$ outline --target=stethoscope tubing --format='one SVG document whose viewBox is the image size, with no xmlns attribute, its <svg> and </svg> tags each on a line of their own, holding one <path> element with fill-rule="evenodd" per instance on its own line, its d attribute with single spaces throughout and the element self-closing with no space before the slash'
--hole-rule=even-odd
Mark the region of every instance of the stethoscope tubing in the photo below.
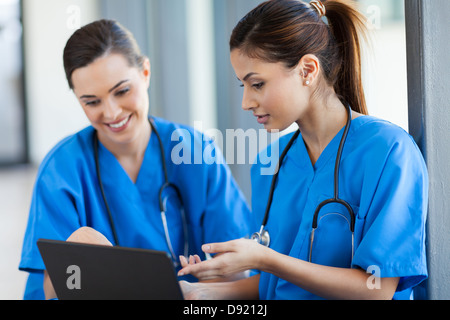
<svg viewBox="0 0 450 320">
<path fill-rule="evenodd" d="M 176 193 L 181 205 L 181 215 L 183 226 L 184 240 L 185 238 L 184 247 L 184 255 L 187 256 L 189 250 L 187 221 L 180 191 L 177 186 L 169 182 L 168 173 L 162 140 L 155 126 L 153 119 L 149 118 L 149 122 L 151 126 L 152 131 L 157 137 L 161 153 L 161 158 L 165 182 L 159 190 L 159 205 L 166 241 L 174 263 L 177 264 L 177 259 L 174 252 L 168 228 L 166 213 L 167 209 L 166 204 L 167 199 L 163 197 L 163 192 L 168 188 L 172 188 Z M 94 134 L 94 154 L 97 176 L 100 189 L 107 213 L 113 236 L 114 241 L 117 246 L 120 246 L 116 228 L 109 204 L 108 203 L 102 180 L 99 159 L 99 141 L 96 131 Z"/>
<path fill-rule="evenodd" d="M 112 216 L 108 201 L 107 202 L 106 195 L 102 181 L 100 166 L 99 161 L 99 156 L 98 152 L 99 146 L 99 140 L 97 136 L 97 133 L 95 131 L 94 136 L 94 154 L 96 167 L 97 177 L 99 184 L 100 189 L 105 206 L 108 214 L 108 218 L 111 228 L 113 236 L 114 242 L 117 245 L 119 245 L 119 242 L 117 233 L 114 220 Z"/>
<path fill-rule="evenodd" d="M 312 229 L 310 239 L 310 246 L 309 261 L 312 262 L 312 251 L 315 233 L 315 232 L 318 227 L 318 217 L 322 208 L 331 203 L 337 203 L 343 205 L 347 210 L 350 216 L 350 230 L 352 234 L 352 258 L 354 253 L 354 236 L 356 217 L 352 208 L 348 202 L 339 198 L 339 178 L 340 166 L 343 152 L 350 129 L 352 121 L 352 112 L 351 108 L 347 103 L 346 107 L 348 115 L 348 119 L 339 146 L 338 152 L 336 157 L 336 161 L 334 173 L 334 197 L 320 203 L 317 207 L 314 213 L 312 225 Z M 253 239 L 266 246 L 270 246 L 270 236 L 266 228 L 268 221 L 271 208 L 280 170 L 286 156 L 293 144 L 298 138 L 301 132 L 299 129 L 291 139 L 280 157 L 271 185 L 268 201 L 263 221 L 260 231 L 253 234 L 252 239 Z M 264 241 L 264 239 L 268 239 L 268 241 Z"/>
<path fill-rule="evenodd" d="M 264 218 L 262 225 L 262 230 L 266 227 L 268 220 L 273 200 L 274 192 L 276 188 L 276 184 L 278 180 L 279 173 L 283 162 L 287 154 L 291 148 L 294 142 L 296 141 L 300 134 L 300 130 L 298 130 L 291 139 L 281 155 L 274 175 L 272 181 L 269 195 L 268 202 L 265 213 Z"/>
</svg>

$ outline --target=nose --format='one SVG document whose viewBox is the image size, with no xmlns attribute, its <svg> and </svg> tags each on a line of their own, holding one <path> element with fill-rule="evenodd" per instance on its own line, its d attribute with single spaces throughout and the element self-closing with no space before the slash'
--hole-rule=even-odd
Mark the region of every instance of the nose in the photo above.
<svg viewBox="0 0 450 320">
<path fill-rule="evenodd" d="M 118 103 L 113 99 L 107 99 L 104 104 L 103 115 L 105 119 L 106 120 L 111 121 L 115 120 L 119 117 L 122 112 L 122 109 Z"/>
<path fill-rule="evenodd" d="M 242 109 L 246 111 L 250 111 L 255 109 L 256 107 L 257 109 L 257 104 L 256 102 L 247 91 L 247 90 L 244 89 L 244 92 L 242 102 Z"/>
</svg>

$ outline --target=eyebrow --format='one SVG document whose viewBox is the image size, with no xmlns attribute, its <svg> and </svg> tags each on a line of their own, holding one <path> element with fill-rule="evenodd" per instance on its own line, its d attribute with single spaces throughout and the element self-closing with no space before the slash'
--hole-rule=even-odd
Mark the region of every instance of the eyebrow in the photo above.
<svg viewBox="0 0 450 320">
<path fill-rule="evenodd" d="M 123 80 L 121 81 L 108 91 L 110 93 L 119 87 L 123 84 L 129 81 L 130 80 Z M 96 98 L 96 96 L 94 95 L 84 95 L 79 98 L 81 99 L 87 99 Z"/>
<path fill-rule="evenodd" d="M 258 75 L 258 73 L 257 73 L 252 72 L 248 74 L 244 77 L 243 81 L 245 82 L 246 81 L 251 77 L 255 75 Z"/>
</svg>

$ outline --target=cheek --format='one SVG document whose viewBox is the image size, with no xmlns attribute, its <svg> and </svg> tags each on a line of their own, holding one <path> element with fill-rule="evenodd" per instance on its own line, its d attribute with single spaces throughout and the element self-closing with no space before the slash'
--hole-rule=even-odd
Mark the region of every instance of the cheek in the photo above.
<svg viewBox="0 0 450 320">
<path fill-rule="evenodd" d="M 305 96 L 302 92 L 302 88 L 300 87 L 287 84 L 287 85 L 278 87 L 276 95 L 280 103 L 280 107 L 287 111 L 294 112 L 302 108 L 305 103 Z"/>
<path fill-rule="evenodd" d="M 146 91 L 141 88 L 140 89 L 134 92 L 134 94 L 128 96 L 124 98 L 123 97 L 122 103 L 124 108 L 128 108 L 137 111 L 147 110 L 150 107 L 148 106 L 149 102 L 148 95 Z"/>
<path fill-rule="evenodd" d="M 83 107 L 83 111 L 85 112 L 86 116 L 91 123 L 93 124 L 101 122 L 101 113 L 100 108 L 95 108 Z"/>
<path fill-rule="evenodd" d="M 272 88 L 271 89 L 270 91 L 266 91 L 263 98 L 263 104 L 265 109 L 271 113 L 276 113 L 286 108 L 286 105 L 288 105 L 288 97 L 285 91 L 281 86 L 277 86 Z"/>
<path fill-rule="evenodd" d="M 122 97 L 119 102 L 122 107 L 122 108 L 130 110 L 136 110 L 139 102 L 138 95 L 129 95 L 125 97 Z"/>
</svg>

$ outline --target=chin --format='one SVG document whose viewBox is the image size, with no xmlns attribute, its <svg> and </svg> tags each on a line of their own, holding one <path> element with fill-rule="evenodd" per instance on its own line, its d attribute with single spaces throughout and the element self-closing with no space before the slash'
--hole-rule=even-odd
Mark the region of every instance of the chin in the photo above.
<svg viewBox="0 0 450 320">
<path fill-rule="evenodd" d="M 268 133 L 275 134 L 283 131 L 287 128 L 282 128 L 278 126 L 269 125 L 265 125 L 267 126 L 264 126 L 265 129 Z"/>
</svg>

